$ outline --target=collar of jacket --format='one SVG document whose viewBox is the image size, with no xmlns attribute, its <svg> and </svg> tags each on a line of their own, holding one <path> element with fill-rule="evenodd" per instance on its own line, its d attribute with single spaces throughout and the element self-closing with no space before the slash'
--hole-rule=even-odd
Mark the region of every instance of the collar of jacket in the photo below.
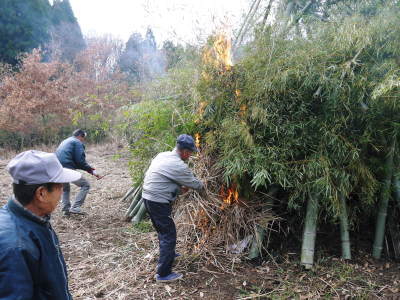
<svg viewBox="0 0 400 300">
<path fill-rule="evenodd" d="M 182 160 L 182 159 L 179 154 L 178 151 L 179 150 L 175 147 L 171 152 L 175 155 L 180 159 Z"/>
<path fill-rule="evenodd" d="M 14 196 L 8 200 L 8 204 L 7 205 L 10 211 L 14 213 L 14 214 L 25 218 L 40 224 L 46 225 L 45 224 L 49 223 L 50 217 L 49 215 L 48 215 L 44 217 L 39 217 L 23 207 L 15 198 Z"/>
</svg>

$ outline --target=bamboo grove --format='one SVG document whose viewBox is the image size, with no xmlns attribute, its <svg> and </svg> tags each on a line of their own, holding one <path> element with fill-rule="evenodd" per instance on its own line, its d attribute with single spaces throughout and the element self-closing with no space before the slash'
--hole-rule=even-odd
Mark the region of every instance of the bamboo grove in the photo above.
<svg viewBox="0 0 400 300">
<path fill-rule="evenodd" d="M 351 259 L 349 228 L 377 211 L 373 253 L 375 259 L 381 256 L 388 202 L 392 197 L 398 200 L 399 121 L 400 109 L 400 17 L 398 3 L 393 2 L 392 6 L 373 15 L 356 14 L 352 16 L 326 22 L 315 22 L 307 28 L 307 33 L 295 34 L 270 26 L 257 33 L 254 42 L 247 44 L 244 57 L 233 66 L 228 62 L 205 60 L 198 86 L 199 98 L 198 102 L 200 118 L 198 128 L 210 155 L 217 156 L 217 164 L 224 170 L 223 176 L 226 183 L 238 185 L 241 196 L 250 197 L 259 192 L 267 192 L 278 187 L 288 209 L 300 210 L 306 206 L 301 262 L 307 268 L 312 268 L 318 219 L 329 219 L 333 225 L 339 220 L 342 240 L 342 254 L 345 259 Z M 208 47 L 214 47 L 219 36 L 210 39 Z"/>
</svg>

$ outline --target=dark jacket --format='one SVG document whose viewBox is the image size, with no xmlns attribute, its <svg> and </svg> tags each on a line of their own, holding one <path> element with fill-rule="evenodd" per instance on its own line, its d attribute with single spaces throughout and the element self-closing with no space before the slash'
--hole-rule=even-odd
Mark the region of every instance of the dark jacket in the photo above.
<svg viewBox="0 0 400 300">
<path fill-rule="evenodd" d="M 84 144 L 78 139 L 75 137 L 69 137 L 62 142 L 59 146 L 56 151 L 56 155 L 63 167 L 71 169 L 81 169 L 90 172 L 92 168 L 86 161 L 85 148 Z"/>
<path fill-rule="evenodd" d="M 49 299 L 56 300 L 71 300 L 72 297 L 68 290 L 67 270 L 61 250 L 59 246 L 59 241 L 49 222 L 49 218 L 40 218 L 34 215 L 19 204 L 15 200 L 11 199 L 4 207 L 0 209 L 0 299 L 5 300 L 12 300 L 17 299 L 26 300 L 30 299 L 35 300 Z"/>
</svg>

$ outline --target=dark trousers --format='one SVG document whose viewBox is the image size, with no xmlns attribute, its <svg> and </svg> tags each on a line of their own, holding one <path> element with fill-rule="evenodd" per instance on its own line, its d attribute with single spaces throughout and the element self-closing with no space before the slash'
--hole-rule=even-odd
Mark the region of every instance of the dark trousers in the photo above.
<svg viewBox="0 0 400 300">
<path fill-rule="evenodd" d="M 174 261 L 175 256 L 176 238 L 176 227 L 171 215 L 172 211 L 172 207 L 170 203 L 160 203 L 143 199 L 147 211 L 151 219 L 152 223 L 158 234 L 159 244 L 159 257 L 157 269 L 157 274 L 162 277 L 169 275 L 172 271 L 172 265 Z"/>
</svg>

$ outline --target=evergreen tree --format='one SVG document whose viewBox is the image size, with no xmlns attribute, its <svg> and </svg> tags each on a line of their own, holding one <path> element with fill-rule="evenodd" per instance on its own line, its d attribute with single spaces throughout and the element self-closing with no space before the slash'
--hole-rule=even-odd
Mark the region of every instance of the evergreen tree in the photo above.
<svg viewBox="0 0 400 300">
<path fill-rule="evenodd" d="M 78 52 L 85 48 L 85 42 L 82 35 L 81 29 L 75 17 L 71 6 L 69 0 L 55 0 L 52 7 L 51 12 L 51 19 L 53 27 L 51 32 L 53 41 L 53 52 L 57 52 L 58 49 L 59 54 L 63 60 L 72 61 L 75 57 Z"/>
<path fill-rule="evenodd" d="M 141 34 L 137 33 L 133 33 L 130 37 L 122 54 L 120 58 L 119 64 L 122 71 L 128 74 L 129 78 L 134 81 L 140 81 L 143 76 L 143 67 L 142 63 L 143 59 L 142 47 L 143 41 Z"/>
<path fill-rule="evenodd" d="M 27 52 L 48 42 L 49 38 L 48 30 L 50 25 L 49 15 L 51 7 L 48 0 L 2 0 L 0 3 L 0 61 L 14 65 L 18 63 L 18 56 L 20 53 Z"/>
<path fill-rule="evenodd" d="M 122 71 L 127 73 L 131 80 L 136 81 L 142 81 L 151 79 L 163 73 L 165 69 L 165 59 L 160 51 L 158 51 L 155 37 L 150 27 L 148 29 L 144 40 L 140 33 L 133 33 L 126 44 L 125 50 L 123 52 L 120 59 L 119 64 Z"/>
<path fill-rule="evenodd" d="M 157 49 L 157 47 L 155 39 L 153 32 L 151 28 L 148 28 L 146 33 L 146 37 L 144 41 L 144 49 L 145 47 L 147 51 L 150 51 L 155 52 Z"/>
<path fill-rule="evenodd" d="M 184 48 L 180 45 L 179 44 L 175 46 L 173 42 L 168 40 L 164 41 L 162 49 L 165 58 L 166 66 L 166 70 L 168 70 L 177 66 L 179 62 L 184 58 L 185 52 Z"/>
</svg>

